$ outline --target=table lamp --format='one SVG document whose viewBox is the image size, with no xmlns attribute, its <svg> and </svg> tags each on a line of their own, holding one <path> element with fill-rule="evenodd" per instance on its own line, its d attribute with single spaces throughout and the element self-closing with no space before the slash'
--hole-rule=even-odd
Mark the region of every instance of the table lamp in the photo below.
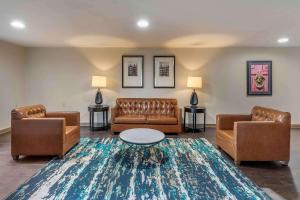
<svg viewBox="0 0 300 200">
<path fill-rule="evenodd" d="M 101 105 L 103 101 L 102 96 L 100 89 L 101 88 L 106 87 L 106 77 L 102 76 L 93 76 L 92 79 L 92 87 L 94 88 L 98 88 L 95 99 L 95 104 L 97 105 Z"/>
<path fill-rule="evenodd" d="M 188 77 L 187 82 L 187 86 L 188 88 L 192 88 L 193 90 L 190 100 L 191 107 L 192 106 L 197 106 L 198 102 L 197 92 L 196 94 L 195 89 L 198 88 L 202 88 L 202 77 Z"/>
</svg>

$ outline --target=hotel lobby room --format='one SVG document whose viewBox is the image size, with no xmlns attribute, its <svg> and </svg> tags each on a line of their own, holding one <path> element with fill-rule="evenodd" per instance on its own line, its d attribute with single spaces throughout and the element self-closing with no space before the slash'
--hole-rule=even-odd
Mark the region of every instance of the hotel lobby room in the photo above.
<svg viewBox="0 0 300 200">
<path fill-rule="evenodd" d="M 60 0 L 1 0 L 0 8 L 0 199 L 14 200 L 41 199 L 104 199 L 108 200 L 147 199 L 167 200 L 188 199 L 194 200 L 203 199 L 267 199 L 300 199 L 300 96 L 295 87 L 299 85 L 300 63 L 300 2 L 291 0 L 279 1 L 199 0 L 177 1 L 104 0 L 100 1 Z"/>
</svg>

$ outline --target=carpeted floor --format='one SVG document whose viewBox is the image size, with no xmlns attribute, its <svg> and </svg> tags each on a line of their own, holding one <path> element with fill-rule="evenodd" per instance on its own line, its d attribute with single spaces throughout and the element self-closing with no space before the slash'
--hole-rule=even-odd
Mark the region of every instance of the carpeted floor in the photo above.
<svg viewBox="0 0 300 200">
<path fill-rule="evenodd" d="M 270 199 L 263 190 L 259 188 L 247 178 L 230 162 L 220 153 L 205 139 L 172 138 L 166 139 L 160 144 L 152 148 L 128 149 L 128 146 L 116 138 L 95 139 L 87 138 L 83 138 L 78 146 L 72 149 L 63 160 L 54 159 L 45 167 L 8 197 L 8 199 L 127 199 L 246 199 Z"/>
</svg>

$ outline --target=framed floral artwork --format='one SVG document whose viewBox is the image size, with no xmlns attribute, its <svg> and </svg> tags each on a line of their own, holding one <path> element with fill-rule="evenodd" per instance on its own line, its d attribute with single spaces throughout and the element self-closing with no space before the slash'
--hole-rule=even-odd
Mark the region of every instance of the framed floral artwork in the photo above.
<svg viewBox="0 0 300 200">
<path fill-rule="evenodd" d="M 247 61 L 247 95 L 272 95 L 272 61 Z"/>
<path fill-rule="evenodd" d="M 143 75 L 144 77 L 144 71 L 143 73 L 144 67 L 143 68 L 144 60 L 144 56 L 138 55 L 124 55 L 126 56 L 122 56 L 122 88 L 143 88 L 144 84 Z"/>
</svg>

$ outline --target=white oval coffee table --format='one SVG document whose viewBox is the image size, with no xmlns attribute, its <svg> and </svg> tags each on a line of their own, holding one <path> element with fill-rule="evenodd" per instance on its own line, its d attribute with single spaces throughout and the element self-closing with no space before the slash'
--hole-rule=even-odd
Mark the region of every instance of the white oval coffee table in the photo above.
<svg viewBox="0 0 300 200">
<path fill-rule="evenodd" d="M 122 132 L 121 132 L 119 136 L 122 141 L 129 146 L 121 155 L 122 156 L 124 155 L 131 149 L 143 156 L 144 156 L 145 148 L 141 147 L 151 148 L 155 145 L 161 142 L 165 139 L 165 134 L 162 132 L 154 129 L 144 128 L 135 128 L 133 129 L 129 129 Z M 164 152 L 162 151 L 158 154 L 160 155 L 159 157 L 161 158 L 152 159 L 150 154 L 149 159 L 157 163 L 162 161 Z"/>
<path fill-rule="evenodd" d="M 163 140 L 165 139 L 165 134 L 162 132 L 154 129 L 142 128 L 135 128 L 133 129 L 129 129 L 122 132 L 119 134 L 120 139 L 126 143 L 137 145 L 154 145 L 159 143 Z"/>
</svg>

